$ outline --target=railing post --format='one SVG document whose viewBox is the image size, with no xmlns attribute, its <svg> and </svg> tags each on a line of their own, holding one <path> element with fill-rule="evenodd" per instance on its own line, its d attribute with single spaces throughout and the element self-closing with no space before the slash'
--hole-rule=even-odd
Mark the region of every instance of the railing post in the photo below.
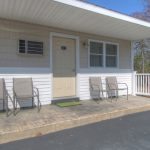
<svg viewBox="0 0 150 150">
<path fill-rule="evenodd" d="M 136 77 L 136 71 L 134 71 L 132 75 L 132 95 L 135 96 L 136 96 L 136 87 L 137 89 L 136 85 L 137 87 L 136 82 L 137 84 Z"/>
<path fill-rule="evenodd" d="M 132 84 L 136 86 L 134 87 L 133 88 L 133 94 L 135 90 L 135 94 L 141 95 L 150 96 L 150 73 L 144 73 L 146 74 L 140 73 L 137 74 L 137 72 L 134 76 L 133 74 L 133 83 L 134 81 L 136 82 Z M 134 78 L 135 76 L 135 80 Z"/>
</svg>

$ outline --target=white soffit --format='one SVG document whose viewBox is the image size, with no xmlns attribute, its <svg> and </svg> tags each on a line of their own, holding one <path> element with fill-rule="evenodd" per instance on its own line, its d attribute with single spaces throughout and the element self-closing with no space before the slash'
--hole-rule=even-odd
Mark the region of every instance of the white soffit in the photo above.
<svg viewBox="0 0 150 150">
<path fill-rule="evenodd" d="M 88 33 L 107 36 L 112 37 L 123 39 L 132 40 L 141 39 L 150 37 L 150 23 L 143 21 L 118 13 L 96 6 L 82 2 L 74 0 L 0 0 L 0 18 L 15 20 L 32 23 L 49 26 L 70 30 Z M 1 28 L 1 23 L 0 26 Z"/>
</svg>

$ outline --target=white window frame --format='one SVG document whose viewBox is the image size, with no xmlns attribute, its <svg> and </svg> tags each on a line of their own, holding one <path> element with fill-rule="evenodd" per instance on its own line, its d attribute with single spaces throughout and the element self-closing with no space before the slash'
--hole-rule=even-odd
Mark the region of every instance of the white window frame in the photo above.
<svg viewBox="0 0 150 150">
<path fill-rule="evenodd" d="M 106 41 L 96 40 L 92 39 L 88 39 L 88 68 L 109 68 L 107 69 L 111 68 L 109 69 L 118 68 L 119 68 L 119 43 L 112 42 Z M 103 66 L 99 66 L 99 67 L 98 66 L 94 67 L 95 66 L 90 66 L 90 53 L 91 55 L 90 50 L 90 42 L 94 42 L 103 43 Z M 117 46 L 117 66 L 115 67 L 107 67 L 106 64 L 106 44 L 112 44 Z"/>
</svg>

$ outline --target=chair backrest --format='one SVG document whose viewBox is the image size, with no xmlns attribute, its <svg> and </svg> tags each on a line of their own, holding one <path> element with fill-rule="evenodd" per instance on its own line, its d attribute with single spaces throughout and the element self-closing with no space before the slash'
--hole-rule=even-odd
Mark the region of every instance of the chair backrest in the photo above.
<svg viewBox="0 0 150 150">
<path fill-rule="evenodd" d="M 90 77 L 89 79 L 90 87 L 94 90 L 103 90 L 102 82 L 101 77 Z"/>
<path fill-rule="evenodd" d="M 113 89 L 118 89 L 118 87 L 117 78 L 114 76 L 110 77 L 106 77 L 106 84 L 108 87 L 108 88 L 112 90 Z"/>
<path fill-rule="evenodd" d="M 14 78 L 13 81 L 13 89 L 15 93 L 18 98 L 29 98 L 33 97 L 33 85 L 32 78 Z"/>
<path fill-rule="evenodd" d="M 4 79 L 0 79 L 0 100 L 2 100 L 6 98 L 6 88 Z"/>
</svg>

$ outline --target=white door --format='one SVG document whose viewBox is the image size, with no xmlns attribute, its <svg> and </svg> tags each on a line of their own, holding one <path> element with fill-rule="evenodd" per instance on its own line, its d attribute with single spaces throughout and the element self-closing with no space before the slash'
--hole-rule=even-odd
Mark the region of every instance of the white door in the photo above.
<svg viewBox="0 0 150 150">
<path fill-rule="evenodd" d="M 76 95 L 76 57 L 76 42 L 74 39 L 58 37 L 53 37 L 53 98 L 60 98 L 71 97 L 75 97 Z"/>
</svg>

